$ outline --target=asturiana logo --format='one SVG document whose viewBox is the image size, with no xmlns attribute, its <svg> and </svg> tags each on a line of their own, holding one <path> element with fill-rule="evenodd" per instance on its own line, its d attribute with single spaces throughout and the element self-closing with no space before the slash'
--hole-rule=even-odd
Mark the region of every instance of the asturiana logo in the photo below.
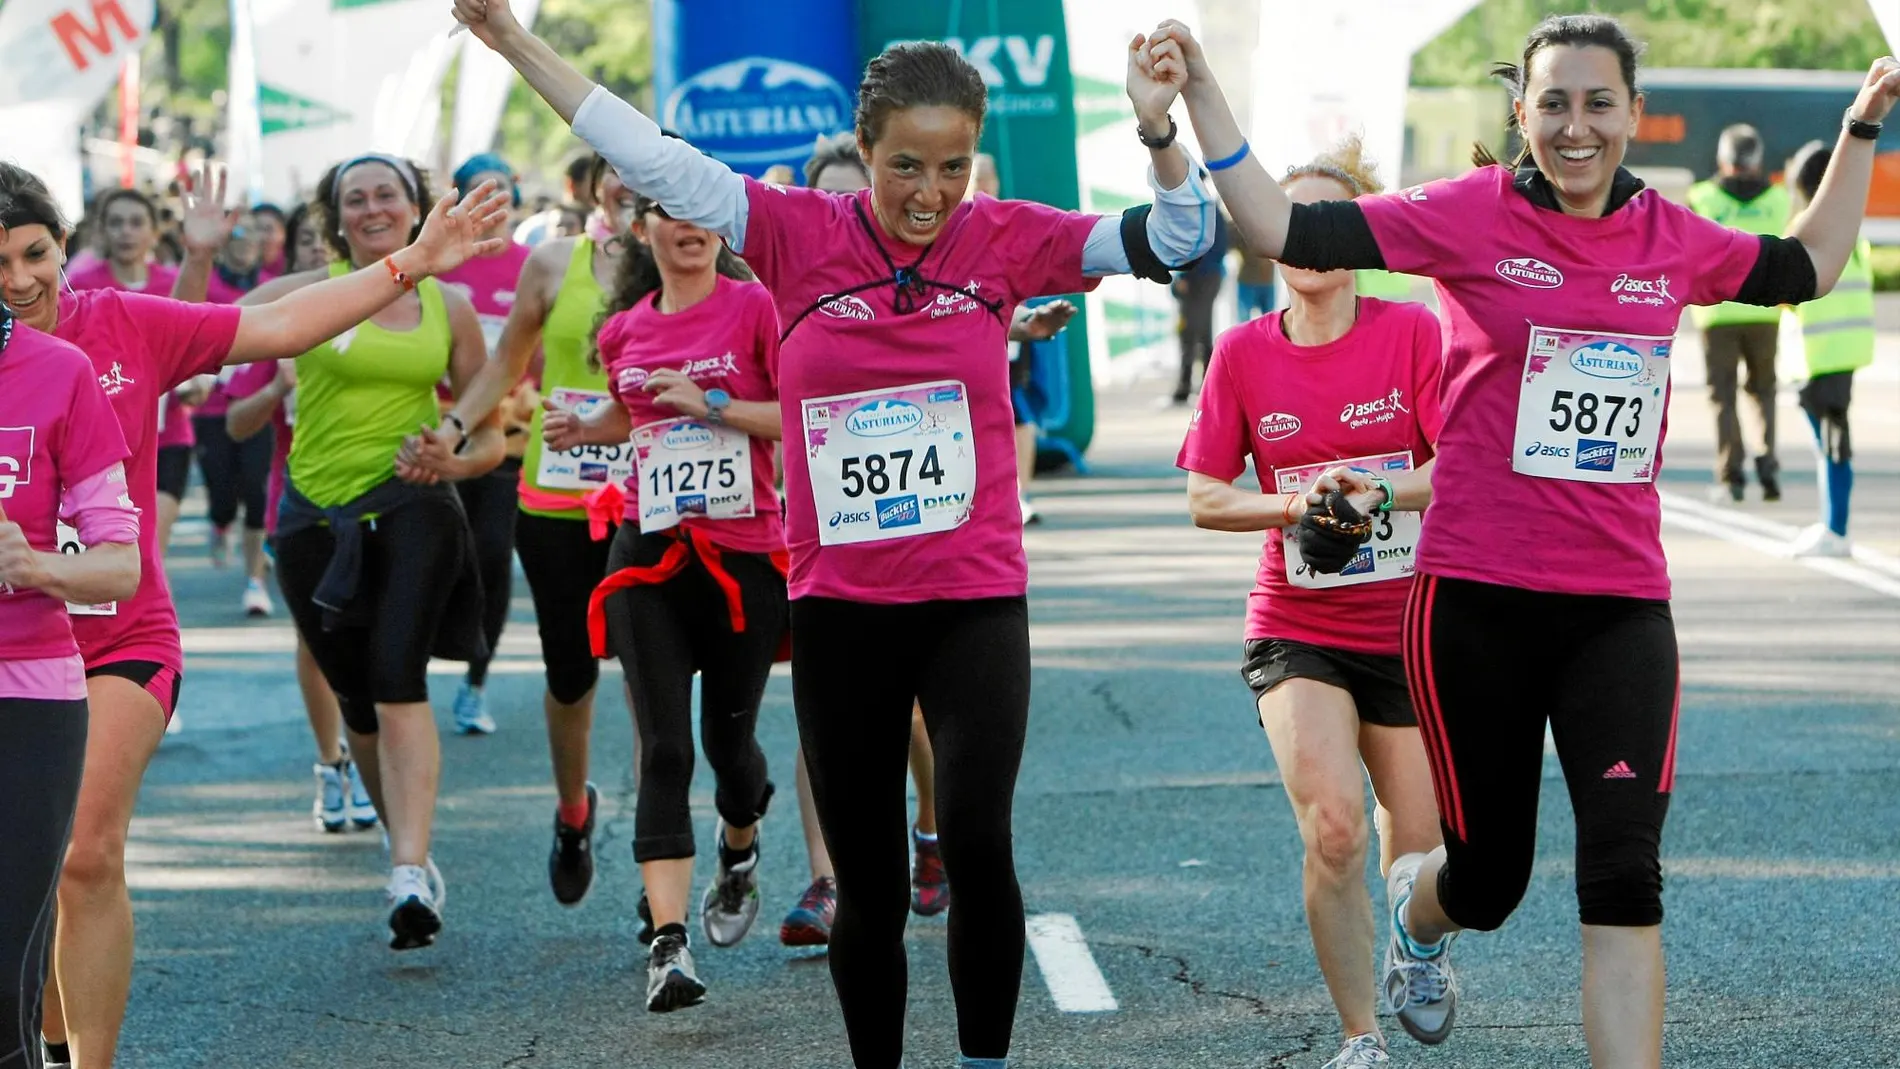
<svg viewBox="0 0 1900 1069">
<path fill-rule="evenodd" d="M 1299 432 L 1302 425 L 1301 421 L 1297 416 L 1282 412 L 1273 412 L 1265 415 L 1259 420 L 1256 429 L 1259 436 L 1266 441 L 1275 441 L 1285 439 Z"/>
<path fill-rule="evenodd" d="M 820 304 L 819 311 L 829 317 L 862 321 L 870 321 L 875 319 L 875 312 L 868 303 L 861 298 L 854 295 L 845 295 L 831 298 Z"/>
<path fill-rule="evenodd" d="M 1517 257 L 1500 260 L 1495 267 L 1496 273 L 1506 280 L 1525 287 L 1540 289 L 1554 289 L 1563 286 L 1564 278 L 1560 271 L 1543 261 L 1530 257 Z"/>
<path fill-rule="evenodd" d="M 814 137 L 852 128 L 854 101 L 838 82 L 823 71 L 773 57 L 749 56 L 703 70 L 676 87 L 664 102 L 662 124 L 729 163 L 765 163 L 808 153 Z"/>
<path fill-rule="evenodd" d="M 702 424 L 689 422 L 677 425 L 669 429 L 662 437 L 662 443 L 665 448 L 672 450 L 685 450 L 705 448 L 714 442 L 714 434 L 710 428 Z"/>
<path fill-rule="evenodd" d="M 1578 348 L 1571 353 L 1569 360 L 1572 367 L 1583 374 L 1602 379 L 1628 379 L 1639 375 L 1647 364 L 1640 353 L 1624 345 L 1610 341 L 1599 341 Z"/>
<path fill-rule="evenodd" d="M 852 434 L 861 437 L 884 437 L 903 433 L 916 427 L 923 422 L 923 412 L 919 407 L 908 402 L 896 400 L 872 401 L 852 411 L 845 419 L 845 427 Z"/>
</svg>

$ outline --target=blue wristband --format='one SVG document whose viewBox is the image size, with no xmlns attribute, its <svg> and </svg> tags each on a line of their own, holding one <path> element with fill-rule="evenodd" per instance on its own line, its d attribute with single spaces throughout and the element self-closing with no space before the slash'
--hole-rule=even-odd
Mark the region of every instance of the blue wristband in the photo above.
<svg viewBox="0 0 1900 1069">
<path fill-rule="evenodd" d="M 1230 168 L 1238 164 L 1250 154 L 1250 144 L 1244 139 L 1239 149 L 1232 154 L 1219 160 L 1205 162 L 1206 169 L 1210 172 L 1219 172 Z"/>
</svg>

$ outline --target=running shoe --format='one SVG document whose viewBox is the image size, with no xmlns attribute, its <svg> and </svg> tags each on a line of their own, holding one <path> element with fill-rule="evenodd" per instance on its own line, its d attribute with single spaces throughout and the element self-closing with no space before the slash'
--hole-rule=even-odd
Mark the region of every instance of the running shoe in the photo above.
<svg viewBox="0 0 1900 1069">
<path fill-rule="evenodd" d="M 40 1048 L 42 1055 L 43 1069 L 72 1069 L 69 1044 L 65 1043 L 58 1044 L 60 1051 L 64 1052 L 64 1056 L 57 1056 L 53 1046 L 41 1036 L 40 1043 Z"/>
<path fill-rule="evenodd" d="M 636 933 L 636 941 L 642 946 L 649 946 L 655 941 L 656 931 L 649 901 L 644 889 L 638 901 L 636 911 L 641 924 Z"/>
<path fill-rule="evenodd" d="M 1847 558 L 1852 556 L 1852 545 L 1847 539 L 1835 533 L 1824 524 L 1816 524 L 1802 530 L 1789 546 L 1790 555 L 1797 558 Z"/>
<path fill-rule="evenodd" d="M 589 891 L 594 874 L 592 840 L 595 829 L 598 797 L 595 785 L 590 782 L 586 786 L 587 816 L 583 826 L 576 828 L 564 823 L 557 814 L 554 821 L 554 841 L 548 861 L 548 874 L 552 891 L 558 903 L 571 906 L 579 903 Z"/>
<path fill-rule="evenodd" d="M 951 893 L 938 842 L 934 839 L 926 840 L 913 829 L 914 857 L 912 876 L 912 910 L 919 916 L 934 916 L 950 908 Z"/>
<path fill-rule="evenodd" d="M 496 732 L 496 724 L 487 711 L 483 688 L 474 686 L 464 681 L 454 700 L 453 713 L 456 731 L 464 735 L 488 735 Z"/>
<path fill-rule="evenodd" d="M 392 906 L 388 925 L 392 932 L 390 948 L 398 951 L 431 946 L 442 926 L 438 891 L 442 889 L 441 876 L 431 860 L 427 866 L 400 865 L 393 867 L 386 894 Z"/>
<path fill-rule="evenodd" d="M 209 555 L 212 566 L 217 569 L 226 568 L 229 562 L 229 530 L 225 527 L 213 527 L 208 544 Z"/>
<path fill-rule="evenodd" d="M 779 935 L 781 944 L 788 947 L 827 946 L 837 907 L 837 891 L 835 877 L 825 876 L 814 880 L 782 922 Z"/>
<path fill-rule="evenodd" d="M 1415 954 L 1413 941 L 1404 934 L 1402 919 L 1425 854 L 1413 854 L 1394 862 L 1388 880 L 1388 897 L 1393 928 L 1385 954 L 1385 973 L 1383 991 L 1388 1005 L 1406 1031 L 1419 1042 L 1433 1046 L 1443 1042 L 1452 1032 L 1459 990 L 1450 963 L 1450 946 L 1457 933 L 1447 934 L 1429 954 Z"/>
<path fill-rule="evenodd" d="M 1042 521 L 1040 515 L 1028 498 L 1019 496 L 1019 503 L 1023 525 L 1028 526 L 1038 524 Z"/>
<path fill-rule="evenodd" d="M 1335 1057 L 1324 1065 L 1321 1069 L 1373 1069 L 1389 1064 L 1390 1059 L 1381 1038 L 1374 1034 L 1359 1034 L 1348 1039 Z"/>
<path fill-rule="evenodd" d="M 339 833 L 345 830 L 348 821 L 347 788 L 344 775 L 338 767 L 319 762 L 314 767 L 317 784 L 317 793 L 312 812 L 313 818 L 318 828 L 326 833 Z"/>
<path fill-rule="evenodd" d="M 374 804 L 365 786 L 358 765 L 346 755 L 345 764 L 348 787 L 348 794 L 345 807 L 348 818 L 358 830 L 366 830 L 377 825 L 378 817 Z"/>
<path fill-rule="evenodd" d="M 169 736 L 179 734 L 182 730 L 182 719 L 180 714 L 175 710 L 167 722 L 165 730 L 165 735 Z"/>
<path fill-rule="evenodd" d="M 242 607 L 248 617 L 263 618 L 271 616 L 274 610 L 272 599 L 261 580 L 254 578 L 248 581 L 241 600 Z"/>
<path fill-rule="evenodd" d="M 1757 457 L 1754 462 L 1762 494 L 1762 501 L 1772 503 L 1781 500 L 1781 489 L 1778 477 L 1779 473 L 1779 463 L 1774 457 Z"/>
<path fill-rule="evenodd" d="M 697 1005 L 703 1001 L 706 989 L 697 977 L 686 936 L 670 933 L 655 939 L 649 951 L 647 996 L 647 1007 L 650 1012 L 665 1013 Z"/>
<path fill-rule="evenodd" d="M 727 948 L 737 945 L 748 934 L 761 908 L 757 872 L 761 856 L 759 839 L 755 838 L 749 858 L 729 868 L 724 860 L 726 823 L 721 819 L 715 841 L 718 846 L 719 859 L 715 874 L 702 899 L 702 927 L 714 947 Z"/>
</svg>

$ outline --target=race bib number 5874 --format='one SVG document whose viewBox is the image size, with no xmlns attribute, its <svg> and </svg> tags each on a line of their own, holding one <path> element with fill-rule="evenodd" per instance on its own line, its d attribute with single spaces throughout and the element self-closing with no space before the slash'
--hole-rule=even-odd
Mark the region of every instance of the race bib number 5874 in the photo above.
<svg viewBox="0 0 1900 1069">
<path fill-rule="evenodd" d="M 838 545 L 897 539 L 952 530 L 967 523 L 975 503 L 976 459 L 966 387 L 959 381 L 942 381 L 803 401 L 801 408 L 810 479 L 821 545 Z"/>
</svg>

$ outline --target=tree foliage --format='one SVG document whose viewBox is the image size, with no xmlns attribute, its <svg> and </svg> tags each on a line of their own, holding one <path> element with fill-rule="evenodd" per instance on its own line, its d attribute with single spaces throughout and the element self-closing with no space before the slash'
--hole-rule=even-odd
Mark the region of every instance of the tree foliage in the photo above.
<svg viewBox="0 0 1900 1069">
<path fill-rule="evenodd" d="M 1888 49 L 1867 0 L 1589 0 L 1485 0 L 1414 57 L 1412 79 L 1416 85 L 1441 86 L 1484 84 L 1492 62 L 1518 60 L 1524 36 L 1544 16 L 1588 10 L 1621 18 L 1637 39 L 1645 43 L 1644 66 L 1864 70 Z"/>
<path fill-rule="evenodd" d="M 544 0 L 534 29 L 560 54 L 593 79 L 623 98 L 640 101 L 647 95 L 651 79 L 650 4 L 636 0 Z M 524 175 L 538 176 L 551 192 L 559 193 L 560 168 L 565 160 L 585 148 L 560 119 L 525 83 L 517 83 L 508 99 L 498 136 L 498 150 Z"/>
</svg>

